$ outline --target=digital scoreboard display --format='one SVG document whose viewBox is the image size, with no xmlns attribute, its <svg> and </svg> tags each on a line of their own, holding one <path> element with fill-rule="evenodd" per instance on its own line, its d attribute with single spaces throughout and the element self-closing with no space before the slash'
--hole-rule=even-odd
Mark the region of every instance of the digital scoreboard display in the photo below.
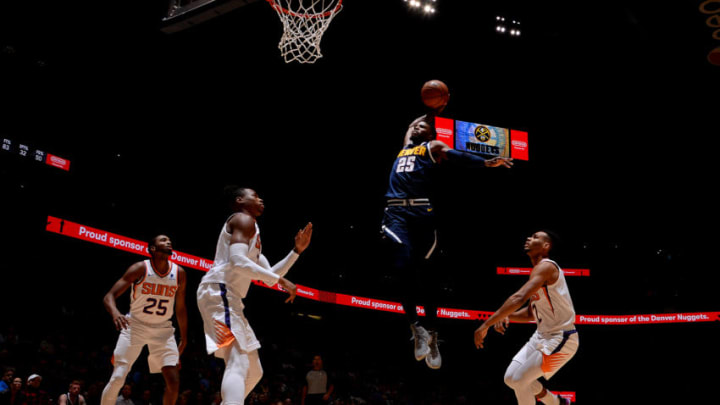
<svg viewBox="0 0 720 405">
<path fill-rule="evenodd" d="M 436 123 L 437 139 L 443 142 L 454 149 L 480 155 L 485 158 L 503 157 L 529 161 L 528 144 L 528 132 L 478 123 L 463 121 L 440 117 L 436 117 Z"/>
<path fill-rule="evenodd" d="M 46 152 L 39 149 L 35 149 L 24 143 L 18 142 L 8 138 L 0 138 L 0 150 L 21 156 L 28 159 L 67 171 L 70 171 L 70 160 Z"/>
</svg>

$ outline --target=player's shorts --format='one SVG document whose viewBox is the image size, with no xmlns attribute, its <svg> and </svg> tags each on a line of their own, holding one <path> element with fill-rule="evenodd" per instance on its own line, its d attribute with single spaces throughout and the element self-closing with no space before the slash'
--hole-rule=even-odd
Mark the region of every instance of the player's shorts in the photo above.
<svg viewBox="0 0 720 405">
<path fill-rule="evenodd" d="M 435 225 L 435 218 L 430 205 L 423 206 L 410 206 L 406 207 L 398 206 L 390 206 L 385 209 L 381 230 L 384 236 L 389 240 L 396 243 L 405 245 L 410 249 L 420 253 L 427 259 L 431 256 L 437 244 L 437 237 Z"/>
<path fill-rule="evenodd" d="M 261 346 L 243 313 L 244 306 L 241 297 L 235 295 L 223 283 L 201 283 L 197 292 L 198 308 L 203 319 L 206 342 L 206 347 L 208 354 L 214 353 L 218 357 L 224 358 L 224 351 L 236 340 L 241 350 L 248 352 L 259 349 Z"/>
<path fill-rule="evenodd" d="M 549 379 L 576 354 L 579 344 L 578 332 L 574 328 L 573 330 L 561 331 L 554 333 L 541 335 L 536 331 L 525 345 L 512 359 L 521 363 L 525 363 L 532 353 L 540 351 L 542 355 L 542 361 L 541 368 L 545 379 Z"/>
<path fill-rule="evenodd" d="M 176 340 L 175 339 L 175 330 L 170 320 L 159 324 L 147 324 L 131 318 L 128 315 L 129 327 L 121 330 L 113 355 L 112 364 L 126 364 L 130 367 L 139 356 L 144 346 L 147 345 L 149 350 L 148 363 L 150 373 L 160 373 L 163 367 L 170 366 L 176 366 L 179 361 L 179 354 Z"/>
</svg>

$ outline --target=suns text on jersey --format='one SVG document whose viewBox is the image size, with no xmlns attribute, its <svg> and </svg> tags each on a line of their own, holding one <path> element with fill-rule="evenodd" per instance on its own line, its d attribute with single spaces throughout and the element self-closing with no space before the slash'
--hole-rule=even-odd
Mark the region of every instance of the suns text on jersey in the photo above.
<svg viewBox="0 0 720 405">
<path fill-rule="evenodd" d="M 143 282 L 141 288 L 141 294 L 150 295 L 162 296 L 169 297 L 174 297 L 178 287 L 161 284 L 157 284 L 148 282 Z"/>
</svg>

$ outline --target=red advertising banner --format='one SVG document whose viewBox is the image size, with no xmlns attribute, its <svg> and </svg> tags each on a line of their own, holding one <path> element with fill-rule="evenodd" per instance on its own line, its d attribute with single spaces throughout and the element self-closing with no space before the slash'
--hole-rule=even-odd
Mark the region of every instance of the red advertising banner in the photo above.
<svg viewBox="0 0 720 405">
<path fill-rule="evenodd" d="M 497 267 L 497 274 L 502 275 L 529 275 L 532 269 L 533 268 L 509 267 Z M 590 276 L 590 269 L 569 269 L 563 268 L 563 272 L 565 276 Z"/>
<path fill-rule="evenodd" d="M 454 120 L 440 117 L 435 117 L 436 135 L 436 139 L 444 143 L 451 148 L 454 148 Z"/>
<path fill-rule="evenodd" d="M 571 401 L 572 402 L 576 402 L 576 394 L 575 392 L 555 391 L 550 391 L 553 393 L 557 395 L 565 398 Z"/>
<path fill-rule="evenodd" d="M 528 138 L 528 132 L 510 129 L 511 151 L 511 158 L 519 160 L 529 161 Z"/>
<path fill-rule="evenodd" d="M 147 242 L 144 242 L 55 217 L 48 216 L 46 230 L 50 232 L 149 257 L 147 249 Z M 673 323 L 691 323 L 720 321 L 720 312 L 695 312 L 693 313 L 675 313 L 632 315 L 576 315 L 576 324 L 595 325 L 627 325 Z M 327 303 L 395 313 L 405 313 L 401 303 L 319 290 L 297 284 L 297 295 L 304 298 Z M 486 319 L 494 312 L 449 308 L 438 308 L 438 317 L 451 319 L 480 320 Z M 180 265 L 208 272 L 213 261 L 174 250 L 171 260 Z M 506 268 L 498 267 L 498 274 L 518 274 L 522 268 Z M 581 276 L 589 276 L 589 269 L 565 269 L 566 273 L 571 270 Z M 254 284 L 280 291 L 284 290 L 278 285 L 270 287 L 257 280 Z M 424 308 L 419 306 L 417 309 L 418 315 L 425 316 Z"/>
<path fill-rule="evenodd" d="M 147 249 L 147 242 L 132 239 L 127 237 L 104 231 L 55 217 L 48 216 L 46 227 L 46 231 L 52 232 L 82 240 L 149 257 Z M 202 258 L 177 251 L 174 250 L 170 260 L 180 265 L 206 271 L 212 266 L 212 262 Z"/>
<path fill-rule="evenodd" d="M 720 321 L 720 312 L 698 312 L 694 313 L 674 313 L 652 314 L 630 315 L 576 315 L 576 324 L 597 325 L 627 325 L 650 324 L 675 323 L 690 323 L 705 322 Z"/>
<path fill-rule="evenodd" d="M 70 165 L 70 161 L 52 154 L 48 153 L 45 161 L 47 165 L 62 169 L 62 170 L 69 171 Z"/>
</svg>

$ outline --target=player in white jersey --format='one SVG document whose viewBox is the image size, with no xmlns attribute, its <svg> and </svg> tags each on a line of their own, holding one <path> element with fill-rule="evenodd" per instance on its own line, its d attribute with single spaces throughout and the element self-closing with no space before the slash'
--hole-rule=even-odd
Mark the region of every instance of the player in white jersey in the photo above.
<svg viewBox="0 0 720 405">
<path fill-rule="evenodd" d="M 101 405 L 115 405 L 119 392 L 123 386 L 128 373 L 145 345 L 149 348 L 148 364 L 151 373 L 162 373 L 166 384 L 162 405 L 174 405 L 177 400 L 179 389 L 179 373 L 177 365 L 187 342 L 187 313 L 185 303 L 186 275 L 184 269 L 168 260 L 172 253 L 172 243 L 167 235 L 158 235 L 147 245 L 151 259 L 134 263 L 113 286 L 104 298 L 105 307 L 112 317 L 116 328 L 120 333 L 113 355 L 114 371 L 102 394 Z M 123 315 L 116 306 L 116 298 L 122 294 L 131 287 L 131 301 L 129 314 Z M 175 312 L 180 332 L 180 345 L 175 342 L 175 331 L 171 319 Z"/>
<path fill-rule="evenodd" d="M 549 259 L 549 253 L 557 239 L 551 232 L 539 231 L 527 239 L 524 247 L 533 265 L 529 280 L 515 293 L 475 331 L 474 340 L 477 348 L 484 348 L 484 340 L 490 327 L 494 326 L 502 335 L 511 322 L 537 322 L 537 329 L 528 342 L 516 355 L 505 373 L 505 383 L 514 390 L 519 405 L 534 405 L 537 399 L 547 405 L 569 404 L 568 400 L 548 392 L 538 380 L 541 376 L 548 380 L 575 355 L 579 344 L 578 334 L 574 327 L 575 313 L 563 272 L 555 262 Z M 522 307 L 529 300 L 529 305 Z"/>
<path fill-rule="evenodd" d="M 258 354 L 259 343 L 243 312 L 244 306 L 242 300 L 246 296 L 252 280 L 258 280 L 270 286 L 278 284 L 291 295 L 285 302 L 295 300 L 296 286 L 284 277 L 299 256 L 309 245 L 312 233 L 312 223 L 308 224 L 295 235 L 294 249 L 272 268 L 261 251 L 262 245 L 256 218 L 264 212 L 264 203 L 252 189 L 229 186 L 224 190 L 234 213 L 224 224 L 219 236 L 213 266 L 203 278 L 198 288 L 197 295 L 198 308 L 203 318 L 207 352 L 223 359 L 226 365 L 221 386 L 223 405 L 241 405 L 247 396 L 261 379 L 262 369 Z"/>
</svg>

